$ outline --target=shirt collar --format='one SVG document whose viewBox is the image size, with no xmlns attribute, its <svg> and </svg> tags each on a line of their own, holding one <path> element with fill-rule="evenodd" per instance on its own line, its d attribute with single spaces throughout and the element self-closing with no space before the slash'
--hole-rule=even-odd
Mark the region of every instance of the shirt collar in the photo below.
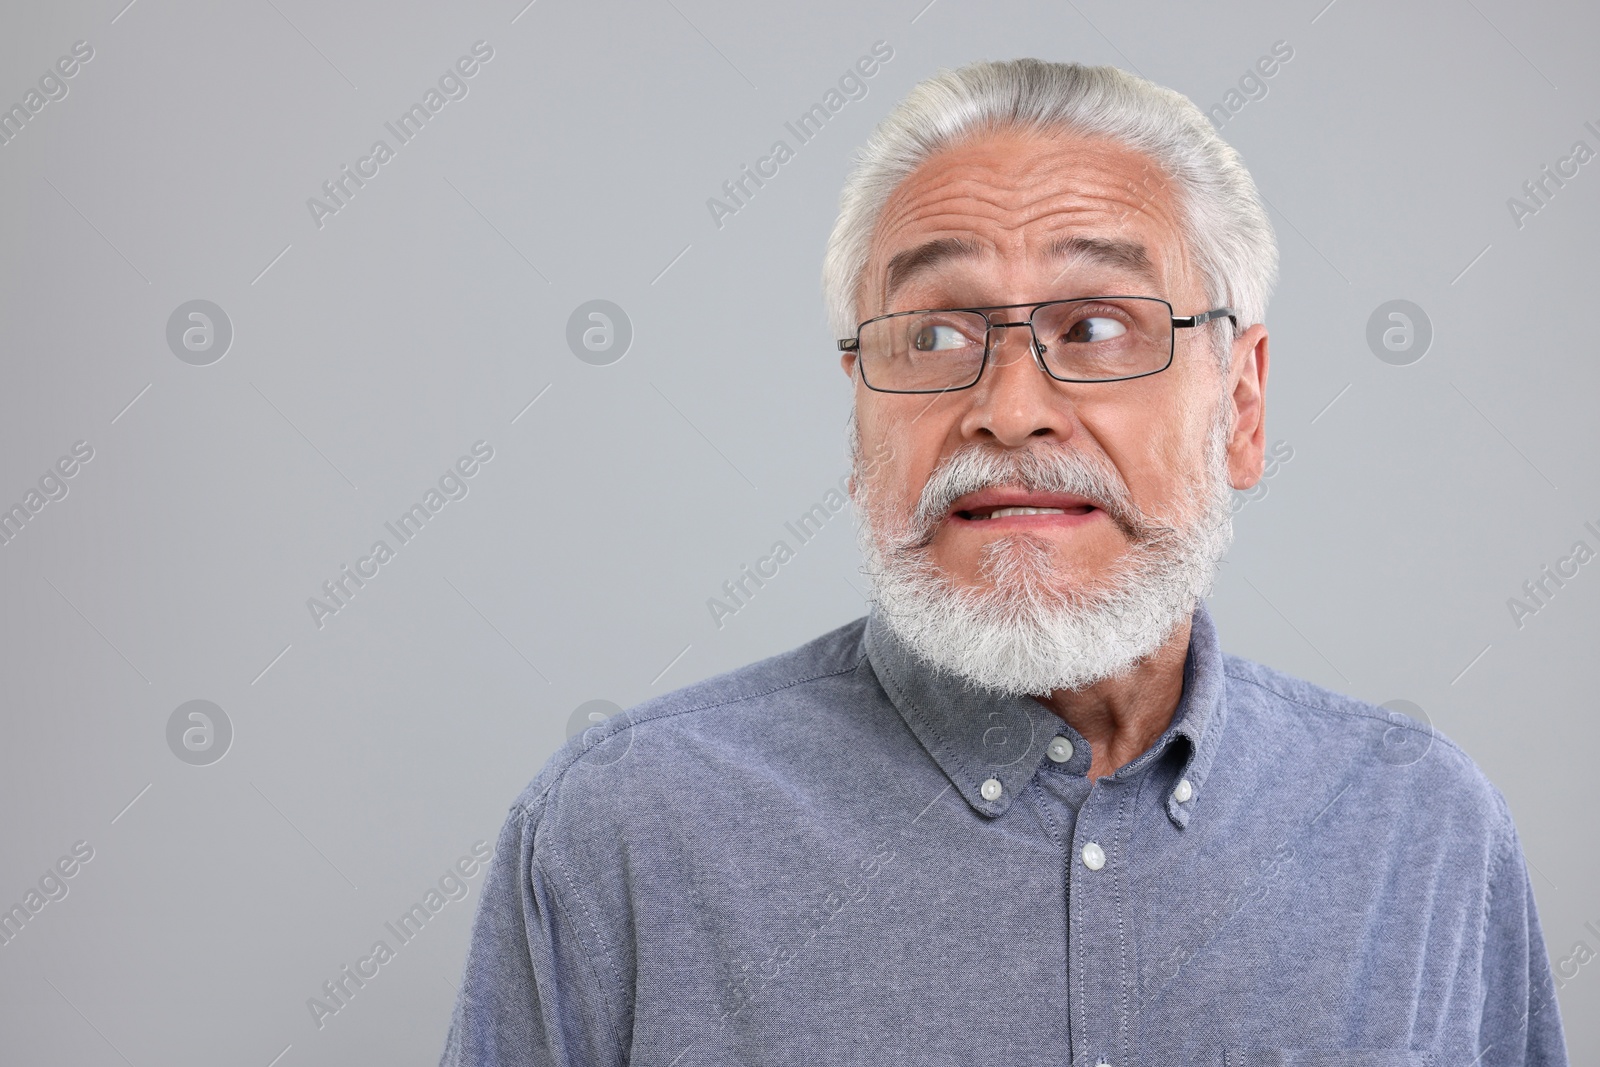
<svg viewBox="0 0 1600 1067">
<path fill-rule="evenodd" d="M 1089 746 L 1078 732 L 1033 697 L 1007 697 L 979 690 L 923 661 L 899 642 L 874 606 L 863 634 L 864 649 L 881 685 L 911 730 L 953 785 L 976 811 L 991 817 L 1002 815 L 1035 775 L 1050 743 L 1057 735 L 1070 739 L 1075 752 L 1062 768 L 1070 773 L 1085 774 L 1090 762 Z M 1181 698 L 1168 727 L 1150 748 L 1108 777 L 1124 781 L 1139 774 L 1175 745 L 1184 761 L 1178 779 L 1189 782 L 1188 798 L 1180 802 L 1170 789 L 1165 799 L 1165 810 L 1176 827 L 1185 828 L 1201 799 L 1222 731 L 1225 710 L 1223 665 L 1215 624 L 1202 600 L 1192 616 Z"/>
</svg>

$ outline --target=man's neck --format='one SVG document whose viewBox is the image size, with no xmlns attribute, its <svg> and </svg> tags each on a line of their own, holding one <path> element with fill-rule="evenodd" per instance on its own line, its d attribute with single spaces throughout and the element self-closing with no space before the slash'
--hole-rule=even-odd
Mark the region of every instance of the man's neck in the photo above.
<svg viewBox="0 0 1600 1067">
<path fill-rule="evenodd" d="M 1192 623 L 1185 619 L 1163 645 L 1122 678 L 1108 679 L 1082 690 L 1058 690 L 1046 697 L 1035 697 L 1077 731 L 1089 743 L 1093 757 L 1087 774 L 1090 780 L 1111 773 L 1149 749 L 1171 723 L 1182 695 L 1184 673 Z"/>
</svg>

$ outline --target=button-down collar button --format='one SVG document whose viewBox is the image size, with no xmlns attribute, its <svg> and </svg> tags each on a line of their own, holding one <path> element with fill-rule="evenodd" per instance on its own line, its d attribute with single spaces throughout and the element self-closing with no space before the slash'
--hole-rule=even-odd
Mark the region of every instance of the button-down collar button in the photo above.
<svg viewBox="0 0 1600 1067">
<path fill-rule="evenodd" d="M 1193 792 L 1192 784 L 1185 777 L 1178 782 L 1173 792 L 1173 796 L 1176 801 L 1180 803 L 1184 803 L 1191 799 Z"/>
<path fill-rule="evenodd" d="M 1001 782 L 995 778 L 989 778 L 984 781 L 980 788 L 981 794 L 985 800 L 992 801 L 996 800 L 1002 794 L 1003 788 Z"/>
<path fill-rule="evenodd" d="M 1094 872 L 1103 867 L 1106 859 L 1103 849 L 1096 842 L 1090 842 L 1082 849 L 1082 859 L 1086 867 Z"/>
<path fill-rule="evenodd" d="M 1069 761 L 1074 753 L 1074 747 L 1071 741 L 1063 736 L 1057 736 L 1050 741 L 1046 750 L 1049 758 L 1056 763 L 1063 763 Z"/>
</svg>

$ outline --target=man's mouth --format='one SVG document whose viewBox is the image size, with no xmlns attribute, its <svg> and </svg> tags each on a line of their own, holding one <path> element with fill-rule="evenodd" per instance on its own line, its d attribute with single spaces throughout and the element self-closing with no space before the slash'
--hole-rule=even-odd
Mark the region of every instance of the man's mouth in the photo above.
<svg viewBox="0 0 1600 1067">
<path fill-rule="evenodd" d="M 989 510 L 979 509 L 957 512 L 959 517 L 975 521 L 981 521 L 1023 515 L 1059 515 L 1067 513 L 1065 509 L 1040 507 L 1006 507 Z M 1087 513 L 1093 507 L 1086 507 L 1082 509 L 1074 509 L 1074 513 Z"/>
<path fill-rule="evenodd" d="M 958 498 L 948 512 L 948 518 L 957 522 L 977 524 L 1014 520 L 1029 524 L 1075 524 L 1101 509 L 1086 499 L 1066 494 L 1046 494 L 1004 489 L 983 491 Z"/>
</svg>

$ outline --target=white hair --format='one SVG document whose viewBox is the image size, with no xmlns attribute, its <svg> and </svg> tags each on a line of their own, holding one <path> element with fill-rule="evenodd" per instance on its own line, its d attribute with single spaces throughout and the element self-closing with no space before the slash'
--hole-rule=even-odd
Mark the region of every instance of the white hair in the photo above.
<svg viewBox="0 0 1600 1067">
<path fill-rule="evenodd" d="M 1234 149 L 1219 137 L 1200 109 L 1184 95 L 1113 67 L 1025 59 L 976 62 L 922 81 L 880 124 L 859 154 L 842 192 L 839 213 L 824 259 L 823 291 L 835 338 L 853 337 L 859 321 L 856 304 L 877 220 L 894 189 L 930 156 L 982 134 L 1011 130 L 1107 137 L 1149 157 L 1172 182 L 1185 247 L 1213 305 L 1234 308 L 1240 330 L 1262 321 L 1278 269 L 1275 238 L 1253 181 Z M 1218 345 L 1220 358 L 1227 359 L 1227 345 Z"/>
</svg>

